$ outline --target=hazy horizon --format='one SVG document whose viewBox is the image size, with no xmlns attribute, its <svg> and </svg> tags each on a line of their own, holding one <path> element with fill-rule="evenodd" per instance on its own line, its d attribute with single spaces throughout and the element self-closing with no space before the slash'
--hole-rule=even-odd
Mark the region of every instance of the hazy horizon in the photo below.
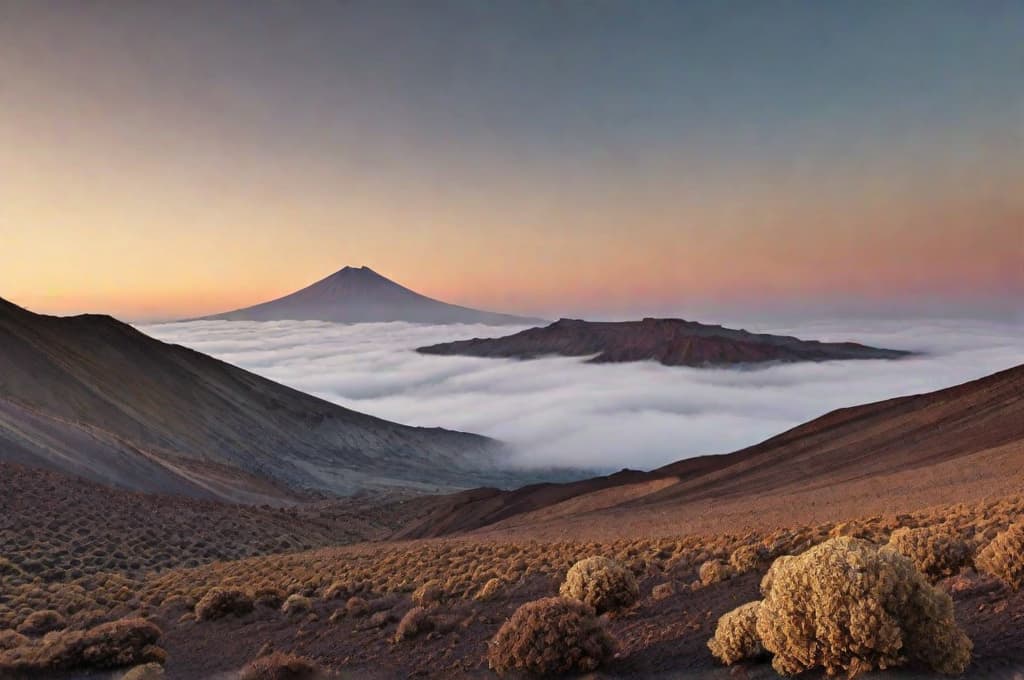
<svg viewBox="0 0 1024 680">
<path fill-rule="evenodd" d="M 1024 69 L 1024 5 L 988 2 L 984 11 L 959 3 L 594 3 L 156 2 L 43 3 L 14 0 L 0 8 L 0 295 L 38 312 L 103 312 L 131 320 L 182 318 L 224 311 L 279 297 L 347 265 L 366 265 L 431 298 L 478 308 L 546 317 L 684 315 L 710 320 L 740 314 L 1020 316 L 1024 287 L 1024 100 L 1018 77 Z"/>
</svg>

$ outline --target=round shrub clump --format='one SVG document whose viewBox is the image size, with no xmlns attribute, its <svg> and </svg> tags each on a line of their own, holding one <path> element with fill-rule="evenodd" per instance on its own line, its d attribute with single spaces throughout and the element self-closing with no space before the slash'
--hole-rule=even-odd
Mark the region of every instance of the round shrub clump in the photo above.
<svg viewBox="0 0 1024 680">
<path fill-rule="evenodd" d="M 370 608 L 369 604 L 363 597 L 353 596 L 347 600 L 345 609 L 348 616 L 355 617 L 365 616 L 370 613 Z"/>
<path fill-rule="evenodd" d="M 931 585 L 910 560 L 891 549 L 850 537 L 833 538 L 771 569 L 768 591 L 758 610 L 756 632 L 766 650 L 774 655 L 772 666 L 782 675 L 794 675 L 819 666 L 831 674 L 843 672 L 851 674 L 899 666 L 910 660 L 920 662 L 943 674 L 961 674 L 970 662 L 972 643 L 956 625 L 951 597 Z"/>
<path fill-rule="evenodd" d="M 629 569 L 615 560 L 600 556 L 594 556 L 579 561 L 568 570 L 565 580 L 560 588 L 560 594 L 588 604 L 598 613 L 616 610 L 631 606 L 640 598 L 639 588 L 635 577 Z"/>
<path fill-rule="evenodd" d="M 299 594 L 293 594 L 287 598 L 281 607 L 281 612 L 288 617 L 294 618 L 311 612 L 313 607 L 311 599 Z"/>
<path fill-rule="evenodd" d="M 419 606 L 428 606 L 439 603 L 444 599 L 444 591 L 439 581 L 435 580 L 431 580 L 424 583 L 415 590 L 411 597 L 413 603 Z"/>
<path fill-rule="evenodd" d="M 54 610 L 41 610 L 29 614 L 17 629 L 17 632 L 29 636 L 40 636 L 49 632 L 62 629 L 66 627 L 66 622 L 64 617 L 58 612 Z"/>
<path fill-rule="evenodd" d="M 767 569 L 771 563 L 771 559 L 768 550 L 763 545 L 751 544 L 746 544 L 740 546 L 733 551 L 729 558 L 729 563 L 732 573 L 737 574 L 744 574 L 753 571 L 761 571 Z"/>
<path fill-rule="evenodd" d="M 129 670 L 120 680 L 162 680 L 165 676 L 163 666 L 158 663 L 152 662 L 136 666 Z"/>
<path fill-rule="evenodd" d="M 394 638 L 395 642 L 413 638 L 423 633 L 433 630 L 434 625 L 427 609 L 421 606 L 417 606 L 409 610 L 403 617 L 398 624 Z"/>
<path fill-rule="evenodd" d="M 229 615 L 242 616 L 253 611 L 254 606 L 252 598 L 242 590 L 230 588 L 214 587 L 207 592 L 197 603 L 195 607 L 195 616 L 197 620 L 213 620 L 223 618 Z"/>
<path fill-rule="evenodd" d="M 0 651 L 11 649 L 28 644 L 29 640 L 26 636 L 11 629 L 0 630 Z"/>
<path fill-rule="evenodd" d="M 979 552 L 975 560 L 978 569 L 998 578 L 1010 588 L 1015 591 L 1019 590 L 1024 584 L 1024 522 L 1020 522 L 1010 526 L 1006 531 L 999 534 L 984 548 Z"/>
<path fill-rule="evenodd" d="M 552 597 L 526 603 L 517 609 L 509 620 L 504 623 L 490 643 L 488 658 L 490 668 L 500 674 L 510 671 L 523 671 L 543 676 L 594 671 L 614 654 L 615 644 L 598 619 L 592 607 L 576 599 L 560 597 Z"/>
<path fill-rule="evenodd" d="M 500 591 L 502 586 L 502 581 L 495 577 L 488 580 L 474 596 L 474 599 L 478 601 L 488 601 L 494 599 Z"/>
<path fill-rule="evenodd" d="M 24 646 L 0 653 L 0 677 L 7 677 L 5 673 L 32 673 L 86 669 L 105 669 L 125 667 L 150 662 L 163 663 L 167 654 L 154 644 L 161 635 L 161 630 L 154 624 L 142 618 L 128 618 L 102 624 L 86 630 L 52 632 L 44 638 L 42 644 Z"/>
<path fill-rule="evenodd" d="M 965 566 L 971 563 L 971 550 L 965 541 L 947 531 L 930 528 L 913 529 L 904 527 L 893 532 L 889 541 L 889 546 L 912 561 L 917 569 L 933 583 L 957 574 Z"/>
<path fill-rule="evenodd" d="M 729 579 L 732 574 L 729 565 L 717 559 L 705 561 L 699 568 L 699 577 L 702 585 L 707 586 Z"/>
<path fill-rule="evenodd" d="M 725 614 L 719 619 L 714 636 L 707 644 L 714 656 L 728 666 L 740 661 L 759 657 L 765 653 L 756 631 L 757 620 L 761 602 L 755 601 L 743 605 Z"/>
<path fill-rule="evenodd" d="M 321 670 L 314 662 L 308 659 L 294 655 L 280 652 L 274 652 L 268 655 L 257 658 L 244 667 L 239 676 L 239 680 L 312 680 L 321 677 Z"/>
</svg>

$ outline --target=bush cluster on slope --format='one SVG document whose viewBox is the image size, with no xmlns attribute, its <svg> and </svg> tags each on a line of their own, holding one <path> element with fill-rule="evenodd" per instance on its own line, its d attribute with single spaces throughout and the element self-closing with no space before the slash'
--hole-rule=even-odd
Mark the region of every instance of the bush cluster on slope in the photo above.
<svg viewBox="0 0 1024 680">
<path fill-rule="evenodd" d="M 50 671 L 63 671 L 87 668 L 103 669 L 124 667 L 152 661 L 163 663 L 167 655 L 162 650 L 154 645 L 161 635 L 160 628 L 145 619 L 133 618 L 105 623 L 84 631 L 64 631 L 51 633 L 41 640 L 0 652 L 0 672 L 19 673 L 36 673 Z"/>
<path fill-rule="evenodd" d="M 598 619 L 592 607 L 576 599 L 560 597 L 552 597 L 525 603 L 502 626 L 491 642 L 488 655 L 489 667 L 501 674 L 511 671 L 523 671 L 545 676 L 577 672 L 592 672 L 614 654 L 615 644 Z"/>
<path fill-rule="evenodd" d="M 197 620 L 212 620 L 222 618 L 229 615 L 242 616 L 251 612 L 254 607 L 253 600 L 245 591 L 235 588 L 213 587 L 195 604 L 195 616 Z"/>
<path fill-rule="evenodd" d="M 566 577 L 560 588 L 560 594 L 588 604 L 599 614 L 608 611 L 613 611 L 631 606 L 639 599 L 639 588 L 635 577 L 632 572 L 616 560 L 600 556 L 594 556 L 579 561 L 568 570 Z"/>
<path fill-rule="evenodd" d="M 764 654 L 764 649 L 757 634 L 756 625 L 761 602 L 755 601 L 743 605 L 725 614 L 720 618 L 713 638 L 708 642 L 708 646 L 714 656 L 724 663 L 730 665 L 743 660 L 752 659 Z"/>
<path fill-rule="evenodd" d="M 980 551 L 976 559 L 978 568 L 998 578 L 1014 591 L 1019 590 L 1024 584 L 1024 522 L 1020 522 L 1011 526 L 1005 531 L 999 534 L 984 548 Z"/>
<path fill-rule="evenodd" d="M 970 662 L 971 642 L 955 623 L 950 595 L 932 587 L 911 561 L 894 550 L 849 537 L 840 537 L 823 543 L 798 556 L 787 559 L 770 569 L 765 597 L 758 610 L 756 631 L 765 649 L 773 655 L 773 667 L 783 675 L 794 675 L 819 666 L 831 674 L 842 672 L 851 674 L 897 666 L 909 660 L 920 661 L 939 673 L 961 674 Z"/>
<path fill-rule="evenodd" d="M 905 527 L 892 532 L 889 542 L 889 546 L 912 561 L 917 569 L 934 583 L 959 573 L 961 569 L 971 563 L 972 553 L 967 543 L 948 530 L 941 528 L 932 528 L 928 527 L 913 529 Z"/>
</svg>

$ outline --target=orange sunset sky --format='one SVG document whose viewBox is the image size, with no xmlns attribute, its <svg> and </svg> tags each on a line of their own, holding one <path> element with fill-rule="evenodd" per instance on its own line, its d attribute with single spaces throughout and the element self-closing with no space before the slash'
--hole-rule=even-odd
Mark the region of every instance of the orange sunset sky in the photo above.
<svg viewBox="0 0 1024 680">
<path fill-rule="evenodd" d="M 239 22 L 208 3 L 10 3 L 0 8 L 0 295 L 34 310 L 55 313 L 102 311 L 132 319 L 183 317 L 241 307 L 295 290 L 347 264 L 367 265 L 417 291 L 452 302 L 512 312 L 562 314 L 681 308 L 697 303 L 757 306 L 767 301 L 859 300 L 868 307 L 896 299 L 1011 311 L 1024 291 L 1024 53 L 1012 5 L 985 16 L 941 2 L 923 19 L 896 5 L 878 5 L 853 26 L 838 8 L 802 12 L 822 39 L 777 17 L 723 16 L 677 3 L 667 20 L 628 3 L 508 5 L 445 3 L 428 13 L 414 5 L 386 13 L 375 3 L 253 3 Z"/>
</svg>

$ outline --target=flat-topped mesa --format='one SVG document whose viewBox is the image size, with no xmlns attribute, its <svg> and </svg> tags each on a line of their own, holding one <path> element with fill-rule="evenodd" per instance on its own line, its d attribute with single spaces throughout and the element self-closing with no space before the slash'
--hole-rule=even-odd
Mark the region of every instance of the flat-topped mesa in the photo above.
<svg viewBox="0 0 1024 680">
<path fill-rule="evenodd" d="M 533 325 L 546 322 L 539 319 L 479 310 L 447 303 L 422 295 L 383 276 L 366 266 L 357 267 L 347 266 L 305 288 L 280 298 L 249 307 L 203 318 L 214 320 L 274 321 L 279 320 L 314 320 L 347 323 L 400 321 L 404 322 L 433 324 L 472 323 L 495 325 Z"/>
<path fill-rule="evenodd" d="M 639 321 L 599 322 L 563 318 L 547 326 L 534 328 L 499 338 L 477 338 L 422 347 L 416 351 L 427 354 L 529 359 L 547 356 L 587 356 L 592 363 L 603 363 L 654 360 L 666 365 L 699 367 L 761 364 L 765 363 L 859 359 L 894 359 L 910 356 L 912 352 L 871 347 L 853 342 L 823 342 L 787 336 L 754 333 L 679 319 L 661 318 L 645 318 Z"/>
</svg>

